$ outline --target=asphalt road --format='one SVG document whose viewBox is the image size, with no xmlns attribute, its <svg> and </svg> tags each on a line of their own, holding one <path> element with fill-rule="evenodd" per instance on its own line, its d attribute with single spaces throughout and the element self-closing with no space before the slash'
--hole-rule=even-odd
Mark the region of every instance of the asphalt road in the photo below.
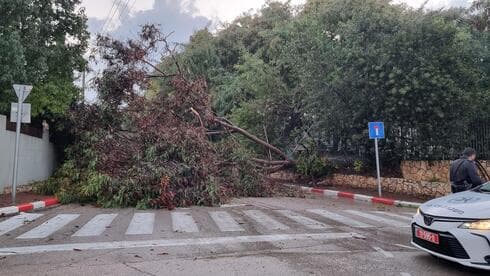
<svg viewBox="0 0 490 276">
<path fill-rule="evenodd" d="M 415 210 L 357 202 L 346 199 L 304 198 L 248 198 L 235 200 L 228 205 L 217 208 L 196 207 L 171 211 L 163 210 L 101 209 L 88 206 L 66 205 L 36 213 L 0 219 L 0 275 L 282 275 L 445 275 L 488 275 L 484 272 L 471 269 L 434 258 L 411 247 L 409 221 Z"/>
</svg>

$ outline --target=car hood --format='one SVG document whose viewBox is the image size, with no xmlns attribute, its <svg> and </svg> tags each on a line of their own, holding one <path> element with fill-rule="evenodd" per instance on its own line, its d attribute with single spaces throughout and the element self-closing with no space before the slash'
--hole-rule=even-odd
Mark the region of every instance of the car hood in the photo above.
<svg viewBox="0 0 490 276">
<path fill-rule="evenodd" d="M 452 218 L 477 219 L 490 219 L 490 194 L 479 193 L 471 191 L 454 194 L 432 200 L 425 203 L 420 207 L 420 211 L 425 214 L 436 216 Z"/>
</svg>

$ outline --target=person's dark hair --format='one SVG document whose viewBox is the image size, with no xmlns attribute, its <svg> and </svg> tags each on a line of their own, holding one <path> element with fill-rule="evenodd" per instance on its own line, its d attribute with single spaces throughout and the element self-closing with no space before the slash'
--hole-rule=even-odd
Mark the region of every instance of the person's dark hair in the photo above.
<svg viewBox="0 0 490 276">
<path fill-rule="evenodd" d="M 469 157 L 476 154 L 476 150 L 475 150 L 472 148 L 467 148 L 462 152 L 462 156 L 467 157 Z"/>
</svg>

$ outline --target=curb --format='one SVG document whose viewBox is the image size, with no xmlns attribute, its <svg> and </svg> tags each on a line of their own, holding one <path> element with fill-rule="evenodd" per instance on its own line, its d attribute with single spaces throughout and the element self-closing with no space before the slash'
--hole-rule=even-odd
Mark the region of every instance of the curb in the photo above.
<svg viewBox="0 0 490 276">
<path fill-rule="evenodd" d="M 40 201 L 30 202 L 32 203 L 21 204 L 16 206 L 12 206 L 0 208 L 0 217 L 10 216 L 13 215 L 17 214 L 21 212 L 27 212 L 29 211 L 43 209 L 52 206 L 57 205 L 59 202 L 57 198 L 47 198 L 47 199 Z"/>
<path fill-rule="evenodd" d="M 299 186 L 301 190 L 306 193 L 322 195 L 326 197 L 337 197 L 353 199 L 353 200 L 381 204 L 393 206 L 414 208 L 418 208 L 422 203 L 411 202 L 392 199 L 365 195 L 339 191 L 308 187 L 303 186 Z M 285 185 L 291 187 L 299 187 L 294 185 Z"/>
</svg>

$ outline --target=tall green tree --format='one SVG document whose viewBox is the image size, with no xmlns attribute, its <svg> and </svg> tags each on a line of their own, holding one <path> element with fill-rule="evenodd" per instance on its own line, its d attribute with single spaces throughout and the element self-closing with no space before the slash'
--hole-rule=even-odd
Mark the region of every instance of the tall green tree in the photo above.
<svg viewBox="0 0 490 276">
<path fill-rule="evenodd" d="M 460 137 L 476 119 L 490 117 L 488 109 L 489 88 L 488 75 L 488 33 L 485 26 L 488 10 L 485 1 L 477 1 L 471 10 L 455 9 L 435 11 L 416 10 L 403 5 L 395 5 L 389 0 L 310 0 L 296 12 L 289 3 L 268 2 L 257 14 L 242 16 L 213 35 L 200 31 L 183 50 L 181 56 L 192 73 L 205 76 L 208 81 L 216 112 L 231 119 L 257 136 L 265 138 L 264 125 L 272 142 L 291 154 L 301 141 L 307 140 L 309 145 L 335 152 L 369 155 L 373 153 L 372 144 L 367 138 L 367 121 L 382 120 L 386 122 L 389 134 L 383 146 L 388 161 L 410 158 L 449 158 L 467 141 Z"/>
<path fill-rule="evenodd" d="M 80 0 L 0 0 L 0 9 L 3 13 L 0 17 L 0 113 L 7 113 L 10 108 L 10 102 L 15 101 L 15 96 L 12 90 L 12 83 L 32 84 L 34 88 L 27 101 L 32 104 L 32 115 L 36 117 L 51 120 L 62 116 L 70 105 L 80 96 L 80 92 L 74 84 L 74 71 L 85 71 L 86 63 L 83 56 L 86 50 L 89 34 L 86 29 L 86 17 L 83 9 L 79 8 Z"/>
</svg>

